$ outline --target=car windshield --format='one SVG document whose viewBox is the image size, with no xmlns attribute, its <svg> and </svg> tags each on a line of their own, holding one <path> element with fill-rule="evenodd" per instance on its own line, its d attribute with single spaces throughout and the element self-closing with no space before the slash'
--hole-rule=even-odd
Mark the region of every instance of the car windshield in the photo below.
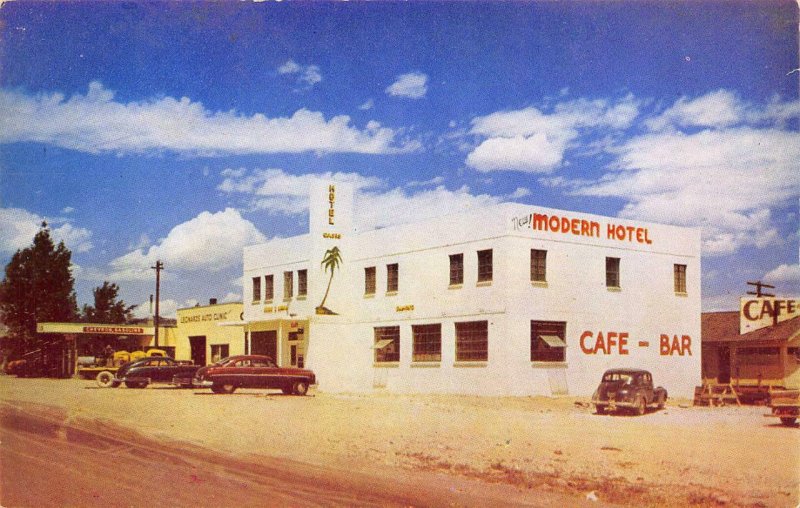
<svg viewBox="0 0 800 508">
<path fill-rule="evenodd" d="M 633 380 L 633 375 L 629 373 L 609 372 L 604 375 L 603 382 L 615 382 L 622 381 L 626 384 L 630 384 Z"/>
</svg>

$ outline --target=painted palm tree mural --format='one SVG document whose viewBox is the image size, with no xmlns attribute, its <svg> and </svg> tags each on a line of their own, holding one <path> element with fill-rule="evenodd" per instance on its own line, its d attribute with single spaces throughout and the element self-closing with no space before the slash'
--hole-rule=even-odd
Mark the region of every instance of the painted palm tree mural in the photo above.
<svg viewBox="0 0 800 508">
<path fill-rule="evenodd" d="M 324 268 L 325 272 L 330 271 L 330 276 L 326 291 L 320 304 L 316 309 L 316 314 L 335 315 L 338 314 L 325 307 L 325 303 L 327 299 L 330 289 L 335 270 L 338 269 L 342 261 L 341 254 L 337 245 L 326 251 L 323 257 L 321 264 Z"/>
</svg>

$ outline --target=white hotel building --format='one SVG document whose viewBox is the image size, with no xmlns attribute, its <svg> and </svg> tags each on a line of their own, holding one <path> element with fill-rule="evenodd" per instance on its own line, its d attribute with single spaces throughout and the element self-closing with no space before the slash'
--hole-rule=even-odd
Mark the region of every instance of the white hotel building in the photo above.
<svg viewBox="0 0 800 508">
<path fill-rule="evenodd" d="M 281 365 L 300 365 L 315 370 L 320 390 L 358 392 L 378 390 L 411 393 L 463 393 L 489 395 L 591 395 L 605 368 L 634 366 L 652 371 L 656 383 L 665 387 L 672 396 L 690 397 L 701 376 L 700 231 L 511 203 L 414 223 L 361 232 L 352 227 L 353 190 L 344 184 L 333 182 L 311 190 L 309 233 L 245 248 L 244 255 L 244 301 L 245 351 L 273 355 Z"/>
</svg>

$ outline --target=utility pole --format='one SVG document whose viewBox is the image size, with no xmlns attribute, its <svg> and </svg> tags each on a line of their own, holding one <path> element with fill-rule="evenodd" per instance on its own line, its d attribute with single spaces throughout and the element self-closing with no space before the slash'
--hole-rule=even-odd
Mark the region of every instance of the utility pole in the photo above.
<svg viewBox="0 0 800 508">
<path fill-rule="evenodd" d="M 160 272 L 163 268 L 163 264 L 159 259 L 154 267 L 150 267 L 156 270 L 156 294 L 154 322 L 154 326 L 155 336 L 154 334 L 155 347 L 158 348 L 159 346 L 159 315 L 160 293 Z"/>
<path fill-rule="evenodd" d="M 764 293 L 761 289 L 766 288 L 774 289 L 775 286 L 762 283 L 761 281 L 757 281 L 753 282 L 747 282 L 748 285 L 756 286 L 756 292 L 748 291 L 747 294 L 756 296 L 757 298 L 768 297 L 774 297 L 774 294 Z"/>
</svg>

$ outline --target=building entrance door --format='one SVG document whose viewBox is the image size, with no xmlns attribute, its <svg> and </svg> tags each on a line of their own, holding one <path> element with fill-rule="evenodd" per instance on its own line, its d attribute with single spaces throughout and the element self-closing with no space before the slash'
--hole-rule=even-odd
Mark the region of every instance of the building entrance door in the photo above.
<svg viewBox="0 0 800 508">
<path fill-rule="evenodd" d="M 251 332 L 251 354 L 258 355 L 265 355 L 270 357 L 277 362 L 277 331 L 267 331 Z"/>
<path fill-rule="evenodd" d="M 721 346 L 718 350 L 718 374 L 717 381 L 720 383 L 726 384 L 730 383 L 731 364 L 730 366 L 731 358 L 729 346 Z"/>
<path fill-rule="evenodd" d="M 191 353 L 191 358 L 194 364 L 204 366 L 206 365 L 206 336 L 191 336 L 189 337 Z"/>
</svg>

